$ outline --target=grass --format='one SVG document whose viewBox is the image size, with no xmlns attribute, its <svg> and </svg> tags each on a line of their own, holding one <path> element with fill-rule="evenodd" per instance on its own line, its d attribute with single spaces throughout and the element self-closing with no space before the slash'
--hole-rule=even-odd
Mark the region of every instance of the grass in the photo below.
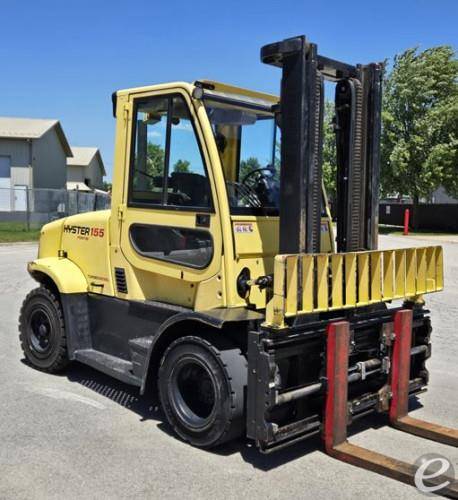
<svg viewBox="0 0 458 500">
<path fill-rule="evenodd" d="M 381 225 L 380 223 L 378 230 L 379 234 L 387 235 L 390 234 L 395 234 L 402 233 L 403 229 L 401 226 Z"/>
<path fill-rule="evenodd" d="M 25 223 L 11 222 L 0 222 L 0 243 L 21 242 L 38 241 L 40 233 L 40 228 L 32 228 L 28 231 Z"/>
</svg>

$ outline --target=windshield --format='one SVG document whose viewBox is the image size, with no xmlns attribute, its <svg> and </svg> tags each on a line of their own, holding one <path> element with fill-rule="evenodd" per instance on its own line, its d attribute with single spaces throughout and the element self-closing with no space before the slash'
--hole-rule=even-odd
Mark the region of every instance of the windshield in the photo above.
<svg viewBox="0 0 458 500">
<path fill-rule="evenodd" d="M 223 167 L 231 213 L 238 214 L 266 214 L 277 215 L 279 210 L 280 180 L 280 129 L 275 123 L 274 114 L 268 111 L 253 110 L 249 107 L 212 101 L 206 101 L 206 107 Z"/>
</svg>

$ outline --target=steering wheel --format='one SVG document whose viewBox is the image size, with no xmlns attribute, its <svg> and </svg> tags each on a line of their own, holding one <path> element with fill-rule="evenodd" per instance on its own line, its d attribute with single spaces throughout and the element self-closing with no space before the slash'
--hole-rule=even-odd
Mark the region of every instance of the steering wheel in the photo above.
<svg viewBox="0 0 458 500">
<path fill-rule="evenodd" d="M 249 186 L 249 184 L 247 184 L 247 180 L 252 178 L 255 174 L 258 177 L 257 182 L 258 184 L 261 179 L 266 181 L 270 180 L 268 179 L 270 178 L 261 172 L 268 171 L 272 176 L 272 167 L 270 166 L 265 166 L 267 167 L 262 167 L 255 169 L 250 172 L 241 180 L 241 184 Z"/>
</svg>

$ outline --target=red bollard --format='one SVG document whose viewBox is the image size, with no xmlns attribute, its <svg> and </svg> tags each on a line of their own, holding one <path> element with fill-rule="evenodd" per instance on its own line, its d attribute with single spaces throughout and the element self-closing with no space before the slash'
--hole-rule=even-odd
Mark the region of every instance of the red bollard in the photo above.
<svg viewBox="0 0 458 500">
<path fill-rule="evenodd" d="M 404 214 L 404 228 L 403 235 L 408 235 L 409 233 L 409 225 L 410 211 L 409 209 L 405 209 Z"/>
</svg>

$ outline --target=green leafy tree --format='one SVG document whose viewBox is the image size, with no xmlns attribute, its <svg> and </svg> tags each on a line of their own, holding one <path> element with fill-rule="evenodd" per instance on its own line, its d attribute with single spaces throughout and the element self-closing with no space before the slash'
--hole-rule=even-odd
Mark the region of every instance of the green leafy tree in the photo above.
<svg viewBox="0 0 458 500">
<path fill-rule="evenodd" d="M 242 180 L 251 172 L 257 169 L 261 168 L 259 161 L 256 157 L 250 157 L 245 160 L 240 161 L 240 172 L 239 177 L 240 181 L 244 181 Z"/>
<path fill-rule="evenodd" d="M 279 172 L 281 165 L 281 143 L 278 139 L 275 143 L 274 160 L 274 166 L 276 171 Z"/>
<path fill-rule="evenodd" d="M 136 157 L 136 165 L 134 177 L 134 184 L 137 188 L 141 187 L 141 189 L 151 190 L 155 187 L 154 177 L 162 176 L 164 167 L 165 155 L 164 149 L 159 145 L 149 142 L 148 141 L 146 151 L 146 159 L 141 157 Z"/>
<path fill-rule="evenodd" d="M 190 163 L 188 160 L 184 160 L 180 159 L 174 164 L 173 171 L 176 172 L 189 173 L 190 171 Z"/>
<path fill-rule="evenodd" d="M 151 142 L 148 142 L 147 146 L 146 173 L 150 176 L 162 176 L 164 167 L 165 156 L 165 152 L 163 148 L 159 145 L 155 144 Z"/>
<path fill-rule="evenodd" d="M 137 189 L 142 189 L 151 190 L 155 187 L 154 177 L 161 176 L 163 175 L 165 156 L 165 151 L 161 146 L 148 141 L 146 151 L 146 158 L 141 155 L 136 157 L 135 161 L 136 165 L 134 173 L 134 184 Z"/>
<path fill-rule="evenodd" d="M 327 195 L 331 200 L 335 201 L 336 197 L 336 171 L 337 167 L 336 160 L 336 139 L 333 121 L 335 113 L 335 107 L 333 101 L 326 101 L 324 110 L 323 131 L 323 179 Z"/>
<path fill-rule="evenodd" d="M 439 46 L 420 52 L 415 48 L 409 49 L 394 58 L 393 70 L 385 76 L 382 119 L 383 123 L 382 137 L 381 182 L 383 194 L 392 194 L 409 195 L 416 206 L 422 197 L 427 197 L 441 184 L 449 194 L 458 195 L 458 63 L 453 49 L 449 46 Z"/>
</svg>

